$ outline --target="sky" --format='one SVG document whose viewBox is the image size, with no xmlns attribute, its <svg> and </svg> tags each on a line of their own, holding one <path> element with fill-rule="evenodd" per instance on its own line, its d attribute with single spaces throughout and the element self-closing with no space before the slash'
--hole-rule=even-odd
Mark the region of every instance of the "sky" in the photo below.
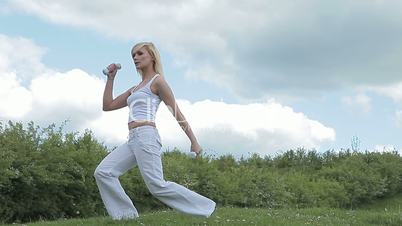
<svg viewBox="0 0 402 226">
<path fill-rule="evenodd" d="M 379 0 L 330 1 L 310 0 L 303 1 L 283 0 L 218 0 L 185 0 L 163 1 L 124 0 L 114 1 L 99 0 L 89 1 L 67 0 L 1 0 L 0 5 L 0 121 L 33 122 L 44 127 L 53 123 L 59 125 L 67 120 L 65 130 L 83 132 L 88 129 L 111 150 L 127 141 L 128 108 L 107 112 L 102 112 L 102 98 L 106 79 L 101 70 L 114 61 L 123 65 L 114 82 L 114 97 L 142 81 L 135 69 L 130 53 L 133 45 L 142 41 L 152 41 L 160 52 L 165 76 L 182 111 L 206 154 L 217 156 L 229 154 L 238 157 L 252 154 L 273 155 L 292 149 L 302 148 L 319 151 L 352 149 L 352 140 L 358 137 L 359 145 L 355 149 L 362 151 L 402 151 L 402 2 Z M 157 113 L 156 122 L 163 144 L 162 150 L 171 150 L 176 147 L 185 152 L 190 151 L 190 141 L 162 102 Z"/>
</svg>

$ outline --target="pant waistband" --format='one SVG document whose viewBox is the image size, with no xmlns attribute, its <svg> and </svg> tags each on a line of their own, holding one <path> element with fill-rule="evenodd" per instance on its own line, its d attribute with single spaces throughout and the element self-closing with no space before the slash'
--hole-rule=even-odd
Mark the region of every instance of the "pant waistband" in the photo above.
<svg viewBox="0 0 402 226">
<path fill-rule="evenodd" d="M 140 126 L 133 128 L 129 129 L 129 133 L 133 133 L 144 130 L 157 130 L 157 128 L 153 126 L 149 125 L 142 125 L 144 126 Z"/>
</svg>

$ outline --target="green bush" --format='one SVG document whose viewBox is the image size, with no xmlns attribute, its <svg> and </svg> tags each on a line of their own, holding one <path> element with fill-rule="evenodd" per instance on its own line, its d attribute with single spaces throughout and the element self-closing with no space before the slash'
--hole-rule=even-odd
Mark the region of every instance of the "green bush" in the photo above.
<svg viewBox="0 0 402 226">
<path fill-rule="evenodd" d="M 401 193 L 402 183 L 402 157 L 396 152 L 353 152 L 346 150 L 338 152 L 330 151 L 319 153 L 314 150 L 289 150 L 274 157 L 268 156 L 261 157 L 256 154 L 236 160 L 232 155 L 213 157 L 207 155 L 194 159 L 175 149 L 163 153 L 162 157 L 165 180 L 173 181 L 212 199 L 220 206 L 256 207 L 264 208 L 321 207 L 355 208 L 361 205 Z M 36 127 L 32 121 L 24 128 L 22 123 L 12 123 L 0 124 L 0 222 L 14 222 L 35 220 L 44 218 L 48 219 L 104 215 L 105 211 L 93 174 L 96 167 L 107 154 L 107 148 L 95 139 L 90 131 L 86 130 L 83 134 L 63 132 L 63 125 L 56 129 L 54 124 L 44 128 Z M 144 210 L 166 208 L 166 206 L 151 195 L 145 185 L 138 168 L 136 167 L 120 177 L 122 185 L 140 212 Z"/>
<path fill-rule="evenodd" d="M 57 131 L 54 125 L 41 129 L 30 122 L 25 130 L 22 124 L 9 122 L 8 126 L 0 125 L 0 151 L 1 155 L 0 170 L 0 205 L 1 221 L 9 222 L 33 220 L 41 218 L 51 219 L 65 217 L 86 216 L 104 212 L 103 207 L 96 188 L 93 173 L 97 163 L 106 155 L 106 148 L 94 140 L 92 134 L 87 131 L 81 136 L 73 133 L 63 134 L 61 126 Z"/>
</svg>

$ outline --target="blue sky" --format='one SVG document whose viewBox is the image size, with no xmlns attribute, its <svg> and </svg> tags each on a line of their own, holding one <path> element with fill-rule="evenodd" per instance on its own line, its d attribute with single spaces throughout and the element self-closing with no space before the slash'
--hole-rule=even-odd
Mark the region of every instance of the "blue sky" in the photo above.
<svg viewBox="0 0 402 226">
<path fill-rule="evenodd" d="M 90 4 L 82 1 L 1 1 L 0 20 L 0 120 L 34 121 L 42 125 L 69 119 L 68 129 L 78 131 L 91 129 L 97 137 L 111 148 L 125 142 L 127 134 L 127 109 L 111 112 L 101 112 L 101 101 L 105 80 L 101 70 L 111 62 L 120 62 L 123 67 L 116 80 L 114 92 L 115 96 L 141 81 L 130 58 L 131 47 L 138 41 L 153 41 L 161 53 L 165 75 L 184 113 L 201 144 L 208 153 L 218 155 L 229 153 L 238 156 L 254 152 L 261 154 L 272 154 L 296 147 L 314 148 L 320 151 L 350 148 L 352 136 L 360 137 L 360 150 L 402 150 L 402 67 L 400 63 L 402 55 L 402 17 L 400 13 L 401 3 L 390 1 L 339 1 L 331 3 L 311 0 L 302 3 L 291 1 L 241 1 L 236 5 L 228 1 L 179 1 L 169 2 L 117 1 L 112 4 L 107 1 L 95 1 Z M 189 141 L 162 103 L 157 116 L 157 123 L 165 150 L 178 147 L 184 151 L 189 150 Z"/>
</svg>

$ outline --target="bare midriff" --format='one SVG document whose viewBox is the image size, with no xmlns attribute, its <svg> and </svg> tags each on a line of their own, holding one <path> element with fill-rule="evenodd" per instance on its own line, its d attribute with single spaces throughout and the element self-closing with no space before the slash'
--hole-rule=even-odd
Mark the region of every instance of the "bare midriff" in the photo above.
<svg viewBox="0 0 402 226">
<path fill-rule="evenodd" d="M 140 126 L 148 125 L 156 127 L 155 122 L 147 121 L 133 121 L 129 123 L 128 124 L 128 128 L 129 130 Z"/>
</svg>

